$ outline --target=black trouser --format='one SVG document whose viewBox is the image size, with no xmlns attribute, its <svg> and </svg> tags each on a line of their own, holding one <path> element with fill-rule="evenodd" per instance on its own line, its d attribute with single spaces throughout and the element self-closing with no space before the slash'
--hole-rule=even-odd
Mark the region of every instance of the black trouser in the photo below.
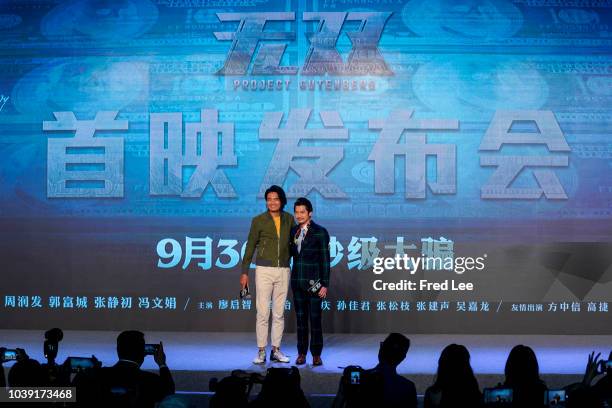
<svg viewBox="0 0 612 408">
<path fill-rule="evenodd" d="M 309 331 L 309 320 L 310 322 L 310 350 L 313 356 L 320 356 L 323 348 L 323 341 L 321 319 L 321 306 L 322 298 L 310 295 L 306 290 L 300 289 L 294 289 L 293 294 L 294 306 L 297 319 L 297 346 L 299 354 L 307 354 L 308 349 Z"/>
</svg>

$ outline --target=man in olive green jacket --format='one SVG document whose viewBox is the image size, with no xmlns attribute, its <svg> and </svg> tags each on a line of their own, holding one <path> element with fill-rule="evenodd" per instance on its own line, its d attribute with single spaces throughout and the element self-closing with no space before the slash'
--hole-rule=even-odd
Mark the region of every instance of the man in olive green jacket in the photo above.
<svg viewBox="0 0 612 408">
<path fill-rule="evenodd" d="M 266 349 L 268 341 L 268 326 L 270 311 L 270 299 L 272 303 L 272 321 L 271 338 L 272 348 L 270 361 L 286 363 L 290 360 L 280 350 L 280 345 L 284 328 L 284 310 L 289 284 L 290 273 L 289 264 L 290 254 L 289 250 L 290 230 L 295 225 L 294 216 L 282 210 L 287 202 L 285 193 L 281 187 L 274 185 L 266 190 L 265 195 L 267 211 L 253 218 L 249 233 L 242 265 L 242 273 L 240 279 L 240 283 L 243 289 L 248 286 L 248 276 L 249 268 L 253 255 L 257 250 L 255 279 L 256 287 L 256 332 L 258 351 L 253 363 L 263 365 L 266 361 Z"/>
</svg>

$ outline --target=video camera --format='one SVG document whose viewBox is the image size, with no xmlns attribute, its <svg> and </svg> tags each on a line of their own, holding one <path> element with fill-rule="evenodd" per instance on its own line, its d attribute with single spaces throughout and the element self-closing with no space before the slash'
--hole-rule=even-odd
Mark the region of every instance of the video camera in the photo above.
<svg viewBox="0 0 612 408">
<path fill-rule="evenodd" d="M 485 388 L 483 393 L 484 395 L 484 399 L 485 407 L 491 407 L 500 408 L 511 407 L 513 400 L 513 390 L 510 388 L 504 388 L 498 387 L 496 388 Z"/>
<path fill-rule="evenodd" d="M 61 329 L 57 328 L 53 328 L 45 332 L 45 338 L 43 350 L 44 351 L 44 355 L 47 360 L 49 366 L 55 365 L 55 360 L 57 356 L 59 347 L 59 343 L 63 338 L 63 333 Z"/>
<path fill-rule="evenodd" d="M 565 390 L 547 390 L 544 394 L 544 403 L 546 407 L 565 407 L 567 403 L 567 396 Z"/>
<path fill-rule="evenodd" d="M 382 397 L 384 388 L 384 382 L 382 374 L 376 370 L 366 370 L 359 366 L 355 365 L 351 365 L 344 368 L 341 380 L 341 385 L 343 396 L 347 407 L 363 407 L 376 406 L 380 404 L 380 398 Z"/>
<path fill-rule="evenodd" d="M 12 349 L 0 348 L 2 352 L 0 356 L 0 363 L 17 360 L 23 357 L 28 357 L 23 349 L 19 348 Z"/>
<path fill-rule="evenodd" d="M 102 366 L 101 362 L 94 356 L 90 357 L 69 357 L 65 360 L 64 365 L 71 373 L 79 373 L 89 369 L 98 368 Z"/>
<path fill-rule="evenodd" d="M 160 347 L 160 345 L 158 344 L 145 344 L 144 348 L 144 352 L 145 356 L 148 355 L 155 355 L 158 351 Z"/>
<path fill-rule="evenodd" d="M 232 387 L 233 391 L 241 390 L 239 392 L 244 394 L 247 399 L 255 383 L 256 384 L 263 384 L 266 376 L 257 372 L 250 372 L 238 369 L 232 371 L 229 377 L 224 378 L 220 381 L 215 377 L 209 381 L 209 390 L 216 393 L 220 392 L 224 393 L 229 391 L 221 387 Z"/>
</svg>

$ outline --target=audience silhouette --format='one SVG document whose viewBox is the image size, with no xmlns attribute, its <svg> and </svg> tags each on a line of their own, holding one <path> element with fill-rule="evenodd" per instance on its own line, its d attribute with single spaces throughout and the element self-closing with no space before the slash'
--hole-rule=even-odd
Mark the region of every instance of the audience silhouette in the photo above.
<svg viewBox="0 0 612 408">
<path fill-rule="evenodd" d="M 608 406 L 612 406 L 612 364 L 609 362 L 612 362 L 612 351 L 608 357 L 607 364 L 605 362 L 601 362 L 605 364 L 600 371 L 604 376 L 598 380 L 596 384 L 593 387 L 593 392 L 597 399 L 608 402 Z"/>
<path fill-rule="evenodd" d="M 442 352 L 438 361 L 438 366 L 436 378 L 434 384 L 427 389 L 424 398 L 424 408 L 470 407 L 477 408 L 482 406 L 482 395 L 470 364 L 470 355 L 466 347 L 462 345 L 452 344 L 446 347 Z"/>
<path fill-rule="evenodd" d="M 154 355 L 154 359 L 159 367 L 159 375 L 140 369 L 145 357 L 145 341 L 144 334 L 139 331 L 123 331 L 117 338 L 117 353 L 120 360 L 113 366 L 89 370 L 76 376 L 74 382 L 77 388 L 77 397 L 80 405 L 86 407 L 94 406 L 113 407 L 154 407 L 155 403 L 174 393 L 175 387 L 170 371 L 166 364 L 166 358 L 161 341 Z"/>
<path fill-rule="evenodd" d="M 261 391 L 253 402 L 249 406 L 258 408 L 271 407 L 284 407 L 307 408 L 309 405 L 301 388 L 301 379 L 299 371 L 297 367 L 293 366 L 290 368 L 271 368 L 267 370 L 267 374 L 263 382 Z"/>
<path fill-rule="evenodd" d="M 8 375 L 8 385 L 11 387 L 39 387 L 47 385 L 48 382 L 41 364 L 37 361 L 29 358 L 18 360 L 11 368 Z"/>
<path fill-rule="evenodd" d="M 397 373 L 397 367 L 405 358 L 410 346 L 410 340 L 402 334 L 392 332 L 380 345 L 378 356 L 379 364 L 371 370 L 363 370 L 356 366 L 347 367 L 344 371 L 333 406 L 337 408 L 344 407 L 350 408 L 376 405 L 375 406 L 417 408 L 416 388 L 413 382 Z M 359 373 L 358 377 L 353 373 Z"/>
<path fill-rule="evenodd" d="M 506 362 L 505 369 L 505 378 L 504 387 L 511 388 L 513 392 L 513 407 L 522 408 L 542 408 L 544 397 L 544 393 L 547 389 L 545 383 L 540 379 L 539 372 L 539 365 L 535 353 L 530 347 L 523 345 L 517 345 L 511 351 Z"/>
<path fill-rule="evenodd" d="M 45 387 L 63 385 L 71 385 L 77 388 L 77 407 L 197 407 L 180 395 L 174 395 L 175 385 L 167 364 L 162 342 L 145 352 L 145 338 L 142 332 L 130 330 L 120 333 L 117 339 L 118 362 L 110 367 L 101 367 L 94 356 L 93 367 L 79 371 L 70 383 L 68 359 L 63 365 L 43 364 L 29 357 L 23 349 L 10 350 L 0 347 L 0 364 L 16 359 L 5 379 L 4 367 L 0 367 L 0 387 Z M 486 403 L 487 407 L 539 408 L 557 406 L 573 408 L 603 408 L 612 406 L 612 351 L 606 361 L 594 352 L 589 355 L 582 382 L 567 385 L 563 390 L 548 390 L 540 377 L 538 360 L 534 351 L 526 345 L 516 345 L 509 354 L 505 366 L 505 381 L 493 389 L 485 389 L 485 395 L 496 397 L 490 390 L 509 394 L 512 389 L 512 403 Z M 392 333 L 380 343 L 377 367 L 366 369 L 352 365 L 345 368 L 333 404 L 334 408 L 377 407 L 417 407 L 416 387 L 413 382 L 397 373 L 397 367 L 405 359 L 410 346 L 410 340 L 402 334 Z M 287 407 L 306 408 L 310 406 L 301 386 L 301 377 L 298 368 L 294 366 L 290 368 L 269 368 L 265 375 L 237 370 L 219 382 L 211 381 L 211 388 L 215 393 L 210 400 L 210 408 L 233 407 Z M 470 353 L 464 345 L 450 344 L 444 348 L 439 357 L 436 377 L 432 385 L 426 389 L 423 401 L 425 408 L 481 408 L 485 406 L 480 388 L 470 363 Z M 152 354 L 159 367 L 159 375 L 140 369 L 146 354 Z M 248 397 L 255 383 L 261 384 L 261 390 L 255 398 Z M 564 402 L 560 397 L 564 392 L 568 399 Z M 550 404 L 545 402 L 546 398 L 553 400 Z M 60 378 L 67 383 L 58 384 Z"/>
<path fill-rule="evenodd" d="M 229 407 L 242 408 L 248 406 L 248 395 L 250 390 L 249 387 L 253 385 L 246 379 L 232 375 L 222 379 L 221 381 L 215 383 L 214 387 L 210 387 L 215 393 L 211 399 L 209 404 L 209 408 L 220 408 Z"/>
</svg>

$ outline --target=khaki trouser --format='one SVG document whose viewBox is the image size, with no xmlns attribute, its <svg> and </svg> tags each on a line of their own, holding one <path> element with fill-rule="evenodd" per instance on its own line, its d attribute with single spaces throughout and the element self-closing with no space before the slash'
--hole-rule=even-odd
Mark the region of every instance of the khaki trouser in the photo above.
<svg viewBox="0 0 612 408">
<path fill-rule="evenodd" d="M 256 297 L 256 308 L 257 312 L 256 323 L 256 330 L 257 344 L 259 348 L 265 348 L 268 343 L 268 331 L 270 311 L 270 300 L 272 300 L 272 318 L 271 341 L 273 347 L 280 347 L 284 328 L 284 310 L 289 286 L 290 270 L 288 267 L 277 267 L 257 266 L 255 271 Z"/>
</svg>

